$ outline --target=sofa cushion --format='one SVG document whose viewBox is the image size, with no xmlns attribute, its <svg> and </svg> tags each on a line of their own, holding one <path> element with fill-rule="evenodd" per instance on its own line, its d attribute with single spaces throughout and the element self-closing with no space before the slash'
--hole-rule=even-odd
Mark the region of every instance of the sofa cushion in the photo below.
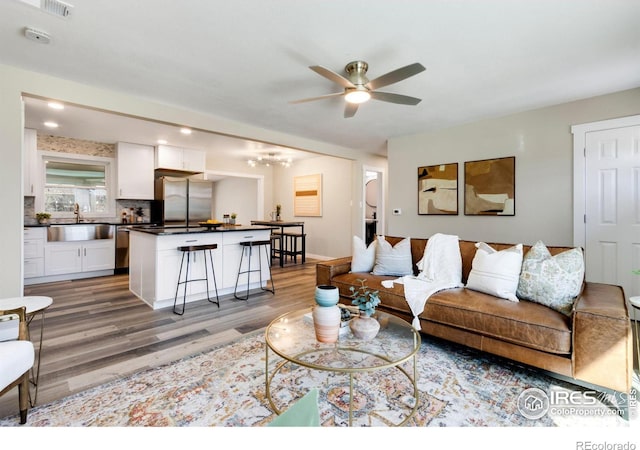
<svg viewBox="0 0 640 450">
<path fill-rule="evenodd" d="M 422 321 L 422 332 L 429 334 L 429 321 L 437 322 L 441 324 L 471 331 L 476 333 L 530 348 L 562 355 L 571 353 L 571 325 L 568 317 L 543 305 L 525 301 L 520 302 L 498 301 L 494 296 L 463 288 L 456 288 L 435 293 L 427 301 L 423 313 L 418 316 Z M 366 284 L 369 288 L 379 291 L 380 304 L 378 309 L 405 316 L 410 320 L 411 312 L 405 299 L 403 285 L 395 283 L 389 288 L 384 287 L 380 282 L 395 279 L 390 276 L 373 276 L 363 277 L 362 274 L 349 273 L 335 276 L 332 280 L 332 284 L 338 287 L 343 298 L 350 296 L 349 286 L 359 286 L 359 279 L 366 279 Z M 342 302 L 350 304 L 345 298 Z"/>
<path fill-rule="evenodd" d="M 472 268 L 467 281 L 466 288 L 478 291 L 515 302 L 519 301 L 516 294 L 522 262 L 522 244 L 518 244 L 507 249 L 498 251 L 485 243 L 481 242 L 476 244 L 477 250 L 472 263 Z"/>
<path fill-rule="evenodd" d="M 403 239 L 394 246 L 385 239 L 384 236 L 379 236 L 377 242 L 375 264 L 372 273 L 375 275 L 400 276 L 409 275 L 413 274 L 413 265 L 410 238 Z"/>
<path fill-rule="evenodd" d="M 517 294 L 519 298 L 542 304 L 547 306 L 566 315 L 571 315 L 574 302 L 581 290 L 585 272 L 583 252 L 579 247 L 552 256 L 543 242 L 539 240 L 527 253 L 523 259 Z"/>
<path fill-rule="evenodd" d="M 358 236 L 353 236 L 352 249 L 351 272 L 371 272 L 375 264 L 377 241 L 375 240 L 367 247 L 366 243 Z"/>
<path fill-rule="evenodd" d="M 530 348 L 556 354 L 570 354 L 572 341 L 570 319 L 564 315 L 545 306 L 531 302 L 516 302 L 497 301 L 493 296 L 463 288 L 438 292 L 430 297 L 421 318 L 473 332 Z M 428 333 L 430 326 L 423 324 L 423 330 Z"/>
</svg>

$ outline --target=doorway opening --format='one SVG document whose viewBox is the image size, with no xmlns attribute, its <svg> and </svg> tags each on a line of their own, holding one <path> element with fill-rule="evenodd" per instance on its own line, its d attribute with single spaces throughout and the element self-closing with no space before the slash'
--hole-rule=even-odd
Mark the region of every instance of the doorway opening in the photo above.
<svg viewBox="0 0 640 450">
<path fill-rule="evenodd" d="M 382 192 L 383 188 L 382 171 L 378 169 L 365 167 L 363 175 L 363 196 L 364 202 L 362 210 L 363 214 L 364 233 L 366 245 L 369 245 L 375 238 L 375 236 L 384 230 L 384 209 Z"/>
</svg>

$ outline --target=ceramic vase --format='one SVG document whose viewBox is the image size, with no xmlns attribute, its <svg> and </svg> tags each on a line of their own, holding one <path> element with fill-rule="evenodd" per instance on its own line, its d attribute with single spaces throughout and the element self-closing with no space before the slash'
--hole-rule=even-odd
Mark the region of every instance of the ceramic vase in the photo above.
<svg viewBox="0 0 640 450">
<path fill-rule="evenodd" d="M 337 286 L 325 285 L 318 285 L 315 290 L 315 300 L 318 305 L 326 307 L 330 306 L 334 306 L 338 304 L 339 300 L 339 292 Z"/>
<path fill-rule="evenodd" d="M 340 308 L 336 305 L 332 306 L 322 306 L 316 305 L 313 310 L 312 314 L 316 338 L 319 342 L 326 343 L 334 343 L 338 340 L 341 318 Z"/>
<path fill-rule="evenodd" d="M 353 318 L 349 324 L 351 331 L 356 338 L 367 341 L 373 339 L 377 334 L 380 328 L 380 325 L 376 318 L 365 316 L 359 316 Z"/>
</svg>

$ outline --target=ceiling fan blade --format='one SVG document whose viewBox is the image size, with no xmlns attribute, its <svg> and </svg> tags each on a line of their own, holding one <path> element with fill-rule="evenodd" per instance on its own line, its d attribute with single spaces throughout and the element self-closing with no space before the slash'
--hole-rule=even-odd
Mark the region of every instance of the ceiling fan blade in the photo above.
<svg viewBox="0 0 640 450">
<path fill-rule="evenodd" d="M 341 93 L 334 93 L 321 96 L 290 101 L 289 103 L 294 104 L 302 103 L 307 102 L 325 99 L 329 98 L 342 96 L 346 94 L 343 92 L 339 92 Z"/>
<path fill-rule="evenodd" d="M 373 91 L 375 92 L 370 92 L 371 98 L 377 100 L 382 101 L 399 104 L 410 105 L 417 105 L 421 100 L 421 99 L 404 95 L 397 94 L 384 92 Z"/>
<path fill-rule="evenodd" d="M 345 88 L 355 88 L 354 84 L 346 78 L 339 74 L 333 71 L 322 66 L 316 65 L 318 66 L 310 66 L 309 68 L 317 73 L 322 76 L 336 83 Z"/>
<path fill-rule="evenodd" d="M 370 81 L 365 86 L 371 90 L 373 90 L 404 80 L 427 69 L 419 63 L 414 63 L 409 65 L 408 65 L 390 72 Z"/>
<path fill-rule="evenodd" d="M 358 109 L 358 104 L 351 103 L 347 102 L 345 102 L 344 118 L 349 118 L 354 116 Z"/>
</svg>

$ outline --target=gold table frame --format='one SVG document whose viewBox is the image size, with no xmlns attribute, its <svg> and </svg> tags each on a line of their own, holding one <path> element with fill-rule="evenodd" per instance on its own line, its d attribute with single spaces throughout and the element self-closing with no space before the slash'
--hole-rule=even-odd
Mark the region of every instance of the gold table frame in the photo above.
<svg viewBox="0 0 640 450">
<path fill-rule="evenodd" d="M 413 389 L 414 405 L 401 422 L 394 425 L 402 426 L 410 420 L 418 409 L 420 403 L 418 385 L 417 356 L 421 343 L 420 333 L 404 320 L 386 313 L 377 312 L 376 316 L 380 322 L 390 324 L 396 328 L 403 328 L 406 333 L 409 329 L 413 338 L 413 344 L 410 351 L 405 354 L 394 357 L 367 349 L 367 342 L 356 339 L 349 331 L 347 335 L 341 336 L 335 344 L 323 344 L 316 341 L 312 323 L 306 323 L 303 316 L 313 309 L 309 308 L 283 314 L 271 322 L 267 327 L 265 333 L 265 393 L 271 408 L 278 416 L 283 412 L 276 406 L 271 394 L 271 387 L 275 376 L 288 364 L 295 364 L 308 369 L 349 374 L 349 427 L 353 424 L 354 375 L 358 373 L 375 371 L 393 368 L 399 370 L 409 381 Z M 380 364 L 358 367 L 337 367 L 309 362 L 304 357 L 315 354 L 327 354 L 331 352 L 344 355 L 348 353 L 354 353 L 372 356 Z M 302 330 L 296 328 L 296 332 L 310 334 L 313 339 L 306 336 L 308 342 L 315 342 L 306 349 L 305 344 L 301 344 L 302 348 L 291 354 L 277 345 L 275 341 L 271 339 L 271 333 L 277 333 L 277 329 L 285 330 L 303 326 L 308 329 Z M 270 374 L 269 361 L 269 354 L 270 350 L 283 359 Z M 387 334 L 383 325 L 379 334 L 375 339 L 386 339 L 391 340 L 400 338 Z M 411 360 L 413 364 L 412 374 L 400 365 Z"/>
</svg>

